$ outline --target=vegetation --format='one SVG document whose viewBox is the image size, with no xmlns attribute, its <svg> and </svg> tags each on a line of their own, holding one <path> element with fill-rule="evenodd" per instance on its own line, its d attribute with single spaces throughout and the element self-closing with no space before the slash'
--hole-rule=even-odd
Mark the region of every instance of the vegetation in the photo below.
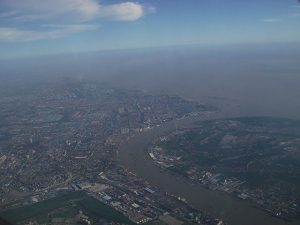
<svg viewBox="0 0 300 225">
<path fill-rule="evenodd" d="M 83 192 L 73 192 L 71 193 L 66 195 L 60 196 L 31 205 L 13 209 L 11 209 L 0 212 L 0 216 L 8 220 L 13 223 L 15 223 L 29 219 L 37 217 L 42 215 L 46 215 L 50 212 L 56 209 L 60 208 L 64 206 L 72 201 L 77 201 L 81 199 L 86 198 L 86 194 Z"/>
<path fill-rule="evenodd" d="M 129 219 L 109 206 L 101 202 L 94 198 L 89 196 L 84 192 L 74 192 L 61 196 L 60 196 L 31 205 L 3 211 L 0 212 L 0 216 L 11 222 L 15 224 L 21 224 L 27 221 L 35 221 L 39 223 L 44 223 L 48 221 L 50 216 L 58 218 L 74 218 L 78 214 L 80 210 L 97 224 L 97 221 L 112 221 L 130 225 L 133 224 Z"/>
<path fill-rule="evenodd" d="M 100 202 L 91 196 L 80 201 L 79 204 L 81 208 L 85 212 L 92 218 L 96 219 L 98 218 L 102 218 L 111 221 L 128 224 L 135 224 L 132 222 L 126 217 L 112 208 Z"/>
</svg>

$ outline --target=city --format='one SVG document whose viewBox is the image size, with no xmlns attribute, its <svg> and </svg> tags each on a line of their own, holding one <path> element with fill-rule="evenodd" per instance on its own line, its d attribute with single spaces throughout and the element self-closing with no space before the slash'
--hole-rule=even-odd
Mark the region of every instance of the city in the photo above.
<svg viewBox="0 0 300 225">
<path fill-rule="evenodd" d="M 300 0 L 255 0 L 249 1 L 217 0 L 0 0 L 0 225 L 256 225 L 300 225 Z"/>
<path fill-rule="evenodd" d="M 215 111 L 214 107 L 184 100 L 178 97 L 160 96 L 153 96 L 137 91 L 128 91 L 115 89 L 99 84 L 68 79 L 59 79 L 55 82 L 45 83 L 42 88 L 38 87 L 23 91 L 19 96 L 10 96 L 6 92 L 1 99 L 1 121 L 0 125 L 1 135 L 0 143 L 1 151 L 1 182 L 1 208 L 8 209 L 34 204 L 71 192 L 84 192 L 120 212 L 136 224 L 144 223 L 166 217 L 177 220 L 169 215 L 177 215 L 179 225 L 185 221 L 204 224 L 223 224 L 219 220 L 211 218 L 207 213 L 195 209 L 178 197 L 169 195 L 152 186 L 117 164 L 116 159 L 118 152 L 118 146 L 122 140 L 129 138 L 132 134 L 146 131 L 163 123 L 178 118 L 185 117 L 190 114 L 199 115 Z M 50 224 L 56 224 L 57 218 L 53 217 Z M 10 211 L 4 211 L 4 215 Z"/>
</svg>

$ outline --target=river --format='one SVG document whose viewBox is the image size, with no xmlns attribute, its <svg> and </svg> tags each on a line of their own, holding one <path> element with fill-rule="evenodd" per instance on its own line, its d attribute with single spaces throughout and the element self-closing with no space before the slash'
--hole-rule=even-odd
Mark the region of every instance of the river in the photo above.
<svg viewBox="0 0 300 225">
<path fill-rule="evenodd" d="M 212 216 L 224 220 L 227 224 L 232 225 L 293 225 L 300 224 L 299 221 L 287 222 L 271 216 L 265 212 L 254 207 L 252 203 L 242 200 L 221 192 L 207 189 L 183 177 L 174 174 L 162 169 L 157 166 L 146 152 L 146 148 L 154 138 L 171 131 L 175 129 L 175 125 L 180 128 L 191 126 L 195 121 L 204 120 L 204 118 L 192 117 L 173 121 L 151 129 L 137 134 L 128 140 L 124 141 L 119 149 L 118 159 L 121 164 L 131 171 L 135 173 L 140 177 L 146 180 L 152 185 L 157 187 L 169 193 L 186 198 L 189 203 L 198 209 L 208 211 Z M 214 116 L 214 118 L 218 118 L 218 116 Z"/>
</svg>

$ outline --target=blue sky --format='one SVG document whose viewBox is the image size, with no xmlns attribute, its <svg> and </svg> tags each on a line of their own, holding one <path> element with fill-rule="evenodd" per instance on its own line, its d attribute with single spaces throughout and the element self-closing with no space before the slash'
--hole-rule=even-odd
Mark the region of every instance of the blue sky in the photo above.
<svg viewBox="0 0 300 225">
<path fill-rule="evenodd" d="M 111 49 L 123 49 L 193 44 L 205 46 L 231 44 L 276 43 L 283 43 L 300 42 L 300 5 L 298 0 L 185 0 L 140 0 L 133 1 L 117 0 L 0 0 L 0 58 L 10 58 L 63 53 L 75 53 Z"/>
</svg>

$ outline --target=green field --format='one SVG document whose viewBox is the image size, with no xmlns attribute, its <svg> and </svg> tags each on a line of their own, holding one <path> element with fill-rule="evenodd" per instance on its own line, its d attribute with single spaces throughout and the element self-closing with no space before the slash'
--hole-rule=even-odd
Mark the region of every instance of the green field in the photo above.
<svg viewBox="0 0 300 225">
<path fill-rule="evenodd" d="M 121 223 L 130 224 L 135 224 L 132 222 L 127 218 L 123 216 L 123 215 L 112 208 L 100 202 L 94 198 L 92 197 L 88 197 L 78 202 L 79 204 L 81 209 L 85 212 L 92 218 L 104 218 L 110 221 L 113 221 Z"/>
<path fill-rule="evenodd" d="M 49 221 L 49 215 L 53 216 L 51 217 L 70 219 L 74 218 L 80 210 L 97 224 L 98 220 L 112 221 L 132 225 L 130 224 L 134 224 L 127 218 L 109 206 L 104 204 L 96 199 L 88 195 L 84 192 L 72 192 L 72 193 L 46 200 L 35 204 L 14 209 L 4 210 L 6 211 L 0 211 L 0 216 L 11 222 L 15 224 L 23 224 L 28 221 L 35 221 L 39 223 L 44 223 Z"/>
</svg>

